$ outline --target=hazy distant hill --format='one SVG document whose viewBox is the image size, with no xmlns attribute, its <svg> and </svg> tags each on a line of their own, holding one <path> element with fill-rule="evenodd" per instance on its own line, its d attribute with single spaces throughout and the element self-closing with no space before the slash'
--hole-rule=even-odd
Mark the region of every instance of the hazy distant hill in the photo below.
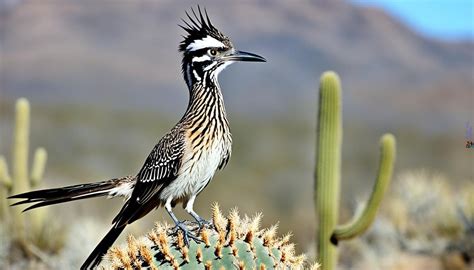
<svg viewBox="0 0 474 270">
<path fill-rule="evenodd" d="M 328 69 L 335 69 L 343 78 L 345 109 L 349 116 L 394 124 L 401 122 L 416 125 L 424 124 L 426 128 L 437 129 L 441 126 L 460 125 L 472 117 L 474 50 L 473 42 L 450 43 L 422 37 L 380 10 L 357 7 L 343 1 L 281 1 L 207 1 L 201 5 L 206 6 L 215 25 L 230 36 L 238 48 L 261 54 L 269 60 L 267 64 L 238 64 L 221 74 L 221 80 L 229 109 L 234 112 L 272 114 L 296 108 L 309 118 L 314 115 L 315 90 L 319 74 Z M 1 34 L 1 94 L 8 98 L 27 96 L 35 102 L 98 103 L 109 106 L 148 107 L 164 112 L 180 112 L 187 101 L 187 91 L 180 75 L 180 60 L 177 48 L 182 31 L 177 25 L 194 2 L 158 1 L 51 1 L 3 1 L 0 24 Z"/>
</svg>

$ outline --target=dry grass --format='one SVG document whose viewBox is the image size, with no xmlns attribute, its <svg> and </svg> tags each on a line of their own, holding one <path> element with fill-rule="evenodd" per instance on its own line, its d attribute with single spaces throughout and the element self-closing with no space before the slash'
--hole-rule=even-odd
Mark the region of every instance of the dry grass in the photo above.
<svg viewBox="0 0 474 270">
<path fill-rule="evenodd" d="M 452 186 L 448 178 L 438 173 L 434 173 L 424 170 L 419 170 L 401 173 L 393 183 L 391 191 L 385 201 L 378 219 L 368 233 L 361 238 L 346 244 L 342 246 L 341 257 L 344 268 L 351 269 L 465 269 L 473 268 L 474 252 L 474 222 L 473 201 L 474 187 L 473 183 L 468 183 L 457 189 Z"/>
</svg>

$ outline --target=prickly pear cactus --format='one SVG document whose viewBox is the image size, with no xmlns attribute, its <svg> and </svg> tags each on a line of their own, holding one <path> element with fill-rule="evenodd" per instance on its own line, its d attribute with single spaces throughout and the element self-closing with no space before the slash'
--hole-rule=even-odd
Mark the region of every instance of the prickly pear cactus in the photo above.
<svg viewBox="0 0 474 270">
<path fill-rule="evenodd" d="M 305 255 L 295 256 L 294 244 L 289 243 L 291 233 L 280 238 L 276 237 L 277 225 L 267 229 L 260 230 L 259 226 L 261 215 L 250 218 L 246 216 L 242 219 L 235 208 L 226 218 L 222 215 L 216 203 L 213 208 L 212 224 L 200 230 L 197 224 L 189 222 L 185 225 L 202 240 L 201 244 L 191 240 L 189 247 L 185 245 L 182 233 L 175 234 L 171 226 L 159 224 L 147 236 L 139 239 L 129 236 L 126 245 L 111 248 L 101 264 L 102 269 L 138 269 L 142 268 L 153 269 L 180 269 L 184 270 L 191 269 L 281 269 L 302 269 L 305 262 Z M 317 265 L 313 265 L 311 269 L 317 269 Z"/>
</svg>

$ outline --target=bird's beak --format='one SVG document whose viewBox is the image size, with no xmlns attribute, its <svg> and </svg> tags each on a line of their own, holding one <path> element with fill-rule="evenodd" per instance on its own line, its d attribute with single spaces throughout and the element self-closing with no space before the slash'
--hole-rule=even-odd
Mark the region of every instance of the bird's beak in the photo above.
<svg viewBox="0 0 474 270">
<path fill-rule="evenodd" d="M 240 61 L 259 62 L 266 62 L 266 59 L 263 57 L 256 54 L 251 53 L 247 52 L 239 51 L 234 51 L 224 57 L 224 60 L 227 61 Z"/>
</svg>

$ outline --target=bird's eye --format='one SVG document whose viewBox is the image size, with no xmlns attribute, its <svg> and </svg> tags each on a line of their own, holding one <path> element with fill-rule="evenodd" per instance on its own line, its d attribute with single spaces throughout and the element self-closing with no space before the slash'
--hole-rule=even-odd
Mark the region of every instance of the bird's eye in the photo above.
<svg viewBox="0 0 474 270">
<path fill-rule="evenodd" d="M 216 56 L 217 54 L 217 50 L 213 49 L 211 49 L 207 52 L 212 56 Z"/>
</svg>

